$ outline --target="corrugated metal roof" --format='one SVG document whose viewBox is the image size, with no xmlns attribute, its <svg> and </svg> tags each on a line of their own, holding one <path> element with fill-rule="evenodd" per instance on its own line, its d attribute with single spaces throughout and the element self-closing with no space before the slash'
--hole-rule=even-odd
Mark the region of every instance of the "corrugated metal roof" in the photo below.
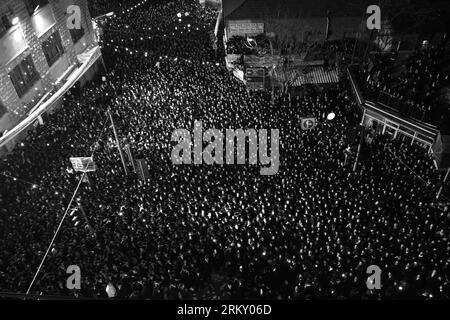
<svg viewBox="0 0 450 320">
<path fill-rule="evenodd" d="M 301 86 L 307 84 L 331 84 L 339 82 L 338 72 L 334 69 L 326 71 L 321 67 L 311 67 L 310 71 L 306 74 L 299 74 L 299 76 L 294 83 L 293 86 Z"/>
<path fill-rule="evenodd" d="M 275 80 L 279 83 L 283 83 L 285 81 L 289 79 L 291 86 L 295 87 L 299 87 L 308 84 L 315 84 L 319 85 L 324 84 L 335 84 L 339 82 L 339 77 L 337 69 L 324 70 L 323 66 L 313 66 L 308 68 L 307 73 L 304 73 L 298 69 L 292 69 L 285 71 L 276 73 L 274 76 Z"/>
</svg>

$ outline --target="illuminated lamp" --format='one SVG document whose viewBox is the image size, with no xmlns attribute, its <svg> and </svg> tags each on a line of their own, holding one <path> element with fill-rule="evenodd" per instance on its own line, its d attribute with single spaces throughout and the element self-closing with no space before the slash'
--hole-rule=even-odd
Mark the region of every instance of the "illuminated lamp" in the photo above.
<svg viewBox="0 0 450 320">
<path fill-rule="evenodd" d="M 334 119 L 336 115 L 334 115 L 336 114 L 332 112 L 328 114 L 327 119 L 327 120 L 331 120 L 330 121 Z"/>
<path fill-rule="evenodd" d="M 18 17 L 14 17 L 11 22 L 12 22 L 12 25 L 17 25 L 19 22 L 19 18 Z"/>
</svg>

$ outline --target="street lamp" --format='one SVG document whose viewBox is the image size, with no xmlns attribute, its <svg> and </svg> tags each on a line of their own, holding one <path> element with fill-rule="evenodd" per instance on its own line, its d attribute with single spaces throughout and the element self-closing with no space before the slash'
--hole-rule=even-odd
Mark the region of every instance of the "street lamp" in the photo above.
<svg viewBox="0 0 450 320">
<path fill-rule="evenodd" d="M 95 21 L 104 17 L 110 17 L 114 15 L 114 12 L 110 12 L 105 14 L 104 14 L 94 18 L 92 19 Z"/>
</svg>

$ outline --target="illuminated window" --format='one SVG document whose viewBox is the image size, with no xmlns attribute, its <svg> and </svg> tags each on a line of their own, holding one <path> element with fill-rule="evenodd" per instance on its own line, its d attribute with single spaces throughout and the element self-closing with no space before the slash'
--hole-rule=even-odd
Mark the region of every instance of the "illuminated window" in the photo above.
<svg viewBox="0 0 450 320">
<path fill-rule="evenodd" d="M 26 8 L 30 16 L 36 11 L 49 3 L 48 0 L 24 0 Z"/>
<path fill-rule="evenodd" d="M 83 37 L 84 33 L 84 29 L 82 28 L 80 29 L 69 29 L 73 43 L 75 44 Z"/>
<path fill-rule="evenodd" d="M 59 32 L 60 31 L 56 31 L 46 39 L 42 44 L 42 48 L 48 64 L 50 68 L 64 53 Z"/>
<path fill-rule="evenodd" d="M 39 75 L 36 70 L 32 58 L 30 54 L 12 70 L 9 74 L 12 83 L 17 93 L 20 98 L 28 91 L 39 78 Z"/>
</svg>

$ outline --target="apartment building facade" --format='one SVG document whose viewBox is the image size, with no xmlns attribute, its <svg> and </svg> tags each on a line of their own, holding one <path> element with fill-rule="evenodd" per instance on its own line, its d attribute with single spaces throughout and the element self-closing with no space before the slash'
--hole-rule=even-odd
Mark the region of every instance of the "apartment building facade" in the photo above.
<svg viewBox="0 0 450 320">
<path fill-rule="evenodd" d="M 89 13 L 87 0 L 1 0 L 0 5 L 0 139 L 4 138 L 5 134 L 27 118 L 34 109 L 51 95 L 63 92 L 60 88 L 69 81 L 68 77 L 76 71 L 82 63 L 84 56 L 92 60 L 88 69 L 84 70 L 82 77 L 94 72 L 102 62 L 101 56 L 91 18 Z M 80 28 L 69 28 L 67 21 L 72 17 L 71 12 L 66 9 L 74 5 L 80 8 L 80 15 L 76 17 L 80 22 Z M 81 81 L 78 76 L 71 81 Z"/>
</svg>

